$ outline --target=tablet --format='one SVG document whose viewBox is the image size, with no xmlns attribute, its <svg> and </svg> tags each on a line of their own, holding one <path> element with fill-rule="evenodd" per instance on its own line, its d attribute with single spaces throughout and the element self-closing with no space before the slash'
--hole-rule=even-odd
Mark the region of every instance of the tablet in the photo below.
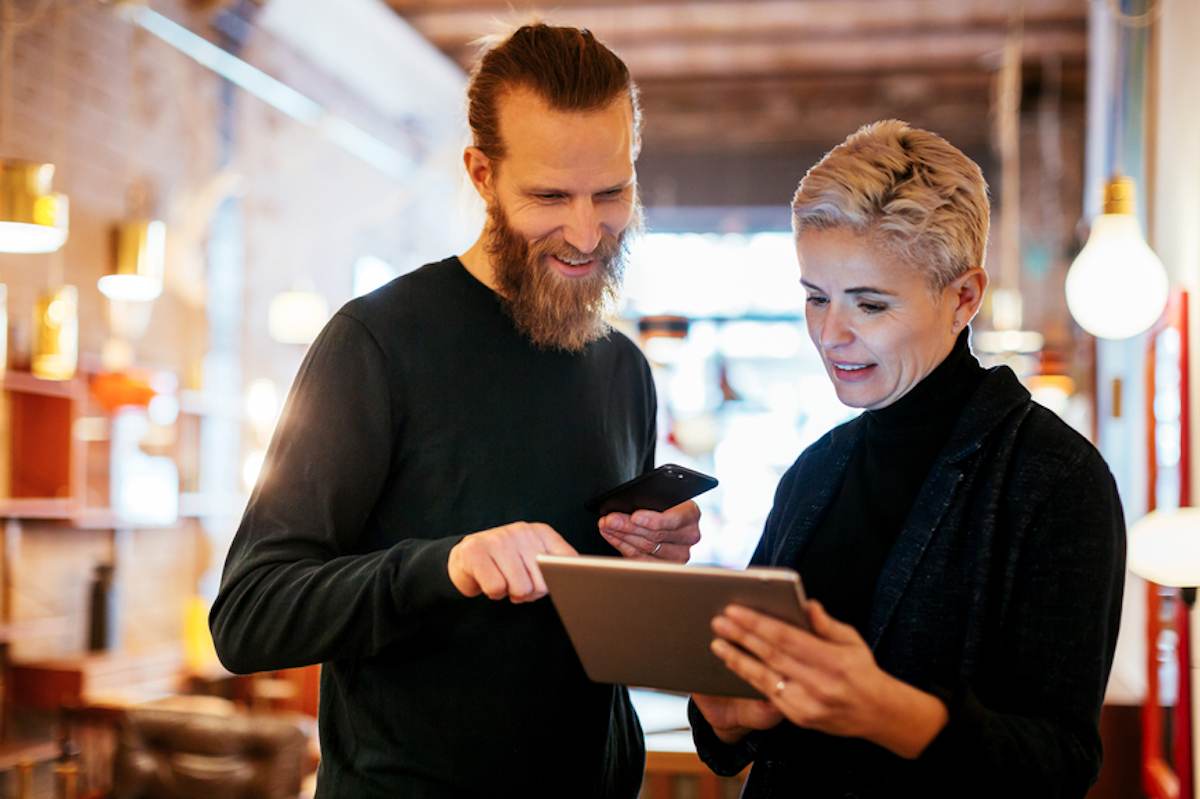
<svg viewBox="0 0 1200 799">
<path fill-rule="evenodd" d="M 552 600 L 588 676 L 594 681 L 648 687 L 679 692 L 757 698 L 763 695 L 731 671 L 711 651 L 711 620 L 729 604 L 740 604 L 806 628 L 803 589 L 798 574 L 790 569 L 758 568 L 738 570 L 630 560 L 625 558 L 538 555 L 537 559 Z"/>
</svg>

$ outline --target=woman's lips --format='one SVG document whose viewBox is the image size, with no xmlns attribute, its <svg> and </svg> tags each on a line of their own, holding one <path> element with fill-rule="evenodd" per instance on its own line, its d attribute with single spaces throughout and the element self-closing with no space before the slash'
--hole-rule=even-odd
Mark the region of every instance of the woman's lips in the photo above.
<svg viewBox="0 0 1200 799">
<path fill-rule="evenodd" d="M 835 377 L 839 380 L 845 382 L 861 382 L 870 379 L 876 367 L 876 364 L 855 364 L 831 362 Z"/>
</svg>

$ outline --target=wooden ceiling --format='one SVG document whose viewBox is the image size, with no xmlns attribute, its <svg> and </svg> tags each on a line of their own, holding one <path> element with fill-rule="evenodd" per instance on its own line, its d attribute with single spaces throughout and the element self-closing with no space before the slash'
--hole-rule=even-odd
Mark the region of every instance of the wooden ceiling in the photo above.
<svg viewBox="0 0 1200 799">
<path fill-rule="evenodd" d="M 588 27 L 623 57 L 641 88 L 646 118 L 645 153 L 698 153 L 715 150 L 753 152 L 823 151 L 863 123 L 885 117 L 899 117 L 941 133 L 967 150 L 986 150 L 991 138 L 990 103 L 1001 50 L 1013 24 L 1013 9 L 1024 6 L 1021 22 L 1026 95 L 1053 91 L 1065 107 L 1082 108 L 1085 84 L 1088 0 L 622 0 L 552 0 L 544 7 L 518 0 L 387 0 L 398 14 L 466 69 L 475 55 L 474 39 L 537 16 L 551 23 Z"/>
</svg>

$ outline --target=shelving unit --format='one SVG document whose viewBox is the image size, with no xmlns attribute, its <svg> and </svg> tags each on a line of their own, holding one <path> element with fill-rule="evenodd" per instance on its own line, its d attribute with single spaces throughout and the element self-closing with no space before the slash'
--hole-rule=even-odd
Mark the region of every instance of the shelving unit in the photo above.
<svg viewBox="0 0 1200 799">
<path fill-rule="evenodd" d="M 3 401 L 0 405 L 0 442 L 3 446 L 0 470 L 0 516 L 28 518 L 70 520 L 78 510 L 83 484 L 82 462 L 77 458 L 72 436 L 73 425 L 86 399 L 86 382 L 78 377 L 66 382 L 41 380 L 28 373 L 9 371 L 3 377 Z"/>
<path fill-rule="evenodd" d="M 102 433 L 94 438 L 81 431 L 81 422 L 99 421 L 101 431 L 108 418 L 90 399 L 85 375 L 63 382 L 41 380 L 26 372 L 9 371 L 0 382 L 0 519 L 60 521 L 80 529 L 131 529 L 162 526 L 133 523 L 124 519 L 109 506 L 109 447 Z M 173 443 L 163 452 L 179 468 L 179 517 L 183 519 L 236 512 L 246 500 L 244 496 L 212 496 L 199 490 L 200 431 L 205 418 L 237 418 L 241 412 L 238 402 L 223 401 L 201 392 L 185 390 L 179 393 L 180 410 Z"/>
</svg>

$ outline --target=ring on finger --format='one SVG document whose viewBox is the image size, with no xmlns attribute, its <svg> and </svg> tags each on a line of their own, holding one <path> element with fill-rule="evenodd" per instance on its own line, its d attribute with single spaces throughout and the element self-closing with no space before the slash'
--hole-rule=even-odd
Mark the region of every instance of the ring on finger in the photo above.
<svg viewBox="0 0 1200 799">
<path fill-rule="evenodd" d="M 662 542 L 657 542 L 650 554 L 653 556 L 657 556 L 662 547 Z"/>
<path fill-rule="evenodd" d="M 787 683 L 786 679 L 781 677 L 774 685 L 774 692 L 776 696 L 782 695 L 786 689 Z"/>
</svg>

